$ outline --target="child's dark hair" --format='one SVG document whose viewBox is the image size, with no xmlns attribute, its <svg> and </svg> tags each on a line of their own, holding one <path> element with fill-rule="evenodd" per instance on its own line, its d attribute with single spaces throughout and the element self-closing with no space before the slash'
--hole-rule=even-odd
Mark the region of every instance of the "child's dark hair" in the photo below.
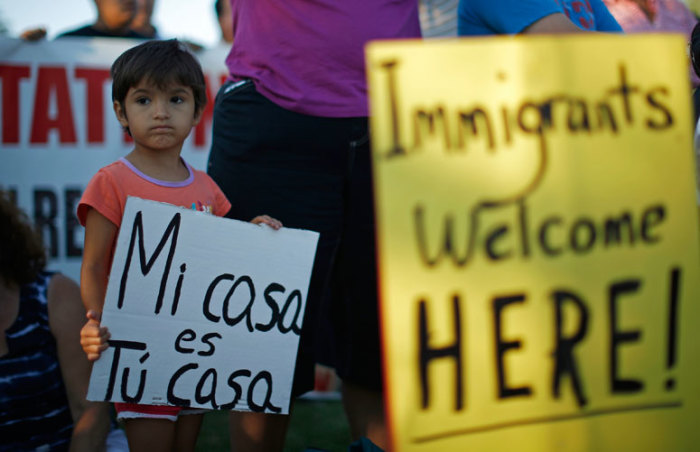
<svg viewBox="0 0 700 452">
<path fill-rule="evenodd" d="M 0 191 L 0 277 L 7 283 L 21 285 L 33 282 L 38 276 L 40 271 L 46 266 L 46 256 L 42 238 L 33 227 L 27 216 L 10 198 L 6 192 Z"/>
<path fill-rule="evenodd" d="M 194 94 L 195 112 L 201 111 L 207 102 L 204 76 L 199 62 L 182 43 L 175 39 L 170 40 L 150 40 L 129 49 L 123 53 L 116 59 L 111 68 L 112 83 L 112 100 L 123 104 L 129 89 L 137 85 L 144 80 L 154 84 L 159 88 L 163 89 L 174 82 L 191 88 Z"/>
</svg>

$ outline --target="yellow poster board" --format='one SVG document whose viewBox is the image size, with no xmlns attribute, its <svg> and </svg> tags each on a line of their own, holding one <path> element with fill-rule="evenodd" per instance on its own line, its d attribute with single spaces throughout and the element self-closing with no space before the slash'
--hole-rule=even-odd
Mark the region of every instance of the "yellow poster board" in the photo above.
<svg viewBox="0 0 700 452">
<path fill-rule="evenodd" d="M 368 45 L 367 56 L 376 201 L 382 328 L 392 449 L 398 451 L 545 451 L 700 450 L 700 329 L 700 268 L 687 56 L 683 37 L 667 35 L 589 36 L 582 37 L 506 37 L 430 42 L 378 42 Z"/>
</svg>

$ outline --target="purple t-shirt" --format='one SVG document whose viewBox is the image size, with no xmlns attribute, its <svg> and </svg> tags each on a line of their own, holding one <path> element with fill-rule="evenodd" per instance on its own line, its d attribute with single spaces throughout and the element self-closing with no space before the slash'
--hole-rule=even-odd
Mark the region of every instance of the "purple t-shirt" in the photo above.
<svg viewBox="0 0 700 452">
<path fill-rule="evenodd" d="M 367 116 L 366 85 L 364 54 L 364 43 L 376 39 L 418 38 L 420 34 L 417 0 L 231 0 L 234 25 L 234 43 L 226 62 L 232 80 L 252 79 L 260 93 L 283 108 L 310 115 L 330 117 L 346 117 Z"/>
</svg>

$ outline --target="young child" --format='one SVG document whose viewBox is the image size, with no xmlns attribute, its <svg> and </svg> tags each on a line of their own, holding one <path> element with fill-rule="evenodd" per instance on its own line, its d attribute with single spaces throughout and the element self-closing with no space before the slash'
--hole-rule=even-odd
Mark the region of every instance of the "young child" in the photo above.
<svg viewBox="0 0 700 452">
<path fill-rule="evenodd" d="M 111 69 L 113 107 L 120 124 L 134 139 L 134 149 L 125 157 L 101 169 L 90 181 L 78 206 L 78 218 L 85 227 L 84 251 L 81 272 L 81 295 L 87 311 L 88 320 L 81 330 L 82 349 L 93 362 L 108 346 L 109 333 L 100 321 L 115 244 L 127 196 L 136 196 L 209 212 L 219 216 L 225 215 L 232 205 L 209 176 L 190 167 L 180 156 L 183 142 L 200 119 L 206 100 L 204 77 L 199 63 L 178 40 L 164 41 L 149 41 L 127 50 L 115 61 Z M 123 419 L 131 451 L 148 451 L 193 450 L 201 422 L 201 409 L 195 416 L 178 407 L 114 403 L 119 419 Z M 264 215 L 251 220 L 257 224 L 264 223 L 275 229 L 282 227 L 279 221 Z"/>
</svg>

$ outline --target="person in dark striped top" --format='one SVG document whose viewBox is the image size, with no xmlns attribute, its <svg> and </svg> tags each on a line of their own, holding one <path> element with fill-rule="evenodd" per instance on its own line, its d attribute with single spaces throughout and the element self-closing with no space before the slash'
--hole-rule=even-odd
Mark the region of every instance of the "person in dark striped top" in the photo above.
<svg viewBox="0 0 700 452">
<path fill-rule="evenodd" d="M 108 404 L 89 402 L 85 399 L 89 379 L 90 365 L 80 346 L 79 333 L 85 318 L 85 313 L 77 284 L 65 276 L 44 271 L 46 259 L 41 237 L 34 232 L 25 215 L 4 193 L 0 191 L 0 451 L 104 451 L 111 424 Z"/>
</svg>

